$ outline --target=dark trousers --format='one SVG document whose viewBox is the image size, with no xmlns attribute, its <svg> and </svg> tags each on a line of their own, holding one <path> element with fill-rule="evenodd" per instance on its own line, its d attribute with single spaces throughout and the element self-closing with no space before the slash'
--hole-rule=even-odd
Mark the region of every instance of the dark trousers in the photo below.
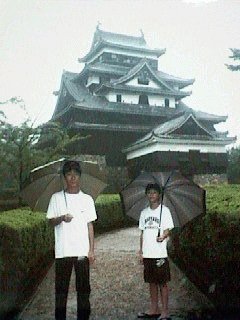
<svg viewBox="0 0 240 320">
<path fill-rule="evenodd" d="M 90 293 L 89 270 L 89 261 L 87 257 L 83 259 L 78 260 L 78 257 L 69 257 L 65 258 L 60 258 L 55 260 L 55 320 L 66 320 L 66 310 L 68 293 L 70 280 L 73 267 L 75 271 L 76 277 L 77 305 L 77 320 L 85 320 L 89 319 L 90 313 L 90 304 L 89 297 Z"/>
</svg>

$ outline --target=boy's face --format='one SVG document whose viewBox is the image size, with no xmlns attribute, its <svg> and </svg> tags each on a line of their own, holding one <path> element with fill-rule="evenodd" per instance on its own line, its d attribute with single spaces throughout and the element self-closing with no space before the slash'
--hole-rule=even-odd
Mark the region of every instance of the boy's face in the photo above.
<svg viewBox="0 0 240 320">
<path fill-rule="evenodd" d="M 147 197 L 149 201 L 151 204 L 155 203 L 159 203 L 160 199 L 160 194 L 157 190 L 153 189 L 151 189 L 147 191 Z"/>
<path fill-rule="evenodd" d="M 68 172 L 65 175 L 65 180 L 67 185 L 67 189 L 70 188 L 79 188 L 80 186 L 80 177 L 79 173 L 74 170 L 72 170 Z"/>
</svg>

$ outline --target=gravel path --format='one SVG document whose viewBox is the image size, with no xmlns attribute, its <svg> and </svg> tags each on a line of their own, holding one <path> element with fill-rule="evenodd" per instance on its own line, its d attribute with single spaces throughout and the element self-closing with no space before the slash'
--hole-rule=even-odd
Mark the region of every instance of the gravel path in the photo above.
<svg viewBox="0 0 240 320">
<path fill-rule="evenodd" d="M 91 319 L 101 320 L 136 319 L 136 316 L 139 311 L 146 311 L 148 307 L 148 286 L 143 282 L 142 273 L 142 265 L 139 264 L 136 253 L 138 249 L 139 239 L 139 230 L 135 227 L 112 232 L 96 237 L 96 263 L 91 269 L 91 289 L 92 287 L 91 300 L 92 310 Z M 193 310 L 195 311 L 211 307 L 209 302 L 171 261 L 170 263 L 172 278 L 170 284 L 170 296 L 169 307 L 172 320 L 183 319 L 188 312 Z M 20 316 L 18 320 L 47 320 L 54 319 L 54 266 L 52 266 L 43 282 L 42 282 L 34 296 Z M 74 278 L 73 272 L 70 288 L 68 302 L 68 320 L 76 319 L 76 300 Z"/>
</svg>

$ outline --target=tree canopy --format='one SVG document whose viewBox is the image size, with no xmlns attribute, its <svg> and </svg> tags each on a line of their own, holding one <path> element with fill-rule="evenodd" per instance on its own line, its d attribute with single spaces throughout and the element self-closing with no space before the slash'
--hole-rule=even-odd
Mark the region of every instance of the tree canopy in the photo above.
<svg viewBox="0 0 240 320">
<path fill-rule="evenodd" d="M 239 71 L 240 69 L 240 49 L 232 48 L 231 49 L 230 49 L 233 54 L 228 57 L 234 60 L 234 61 L 238 63 L 239 61 L 239 64 L 231 65 L 233 64 L 226 64 L 227 67 L 232 71 Z"/>
<path fill-rule="evenodd" d="M 65 156 L 67 147 L 76 140 L 83 139 L 78 135 L 74 135 L 70 136 L 67 129 L 62 127 L 58 122 L 48 122 L 47 126 L 34 126 L 34 122 L 29 118 L 19 125 L 17 126 L 9 123 L 3 112 L 0 111 L 0 167 L 1 191 L 8 188 L 14 189 L 18 197 L 25 184 L 29 176 L 31 170 L 36 167 Z M 15 97 L 14 97 L 6 101 L 0 103 L 1 104 L 10 103 L 18 103 L 23 101 Z M 24 104 L 22 106 L 24 109 Z"/>
<path fill-rule="evenodd" d="M 232 148 L 228 153 L 228 167 L 227 172 L 229 183 L 240 184 L 240 147 L 235 147 L 237 148 Z"/>
</svg>

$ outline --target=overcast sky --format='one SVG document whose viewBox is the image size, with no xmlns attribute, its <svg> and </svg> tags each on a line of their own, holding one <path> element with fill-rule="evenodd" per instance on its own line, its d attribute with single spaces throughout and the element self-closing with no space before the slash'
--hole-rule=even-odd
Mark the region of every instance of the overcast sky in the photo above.
<svg viewBox="0 0 240 320">
<path fill-rule="evenodd" d="M 25 101 L 26 107 L 32 119 L 40 123 L 48 121 L 51 117 L 55 107 L 56 99 L 52 92 L 59 89 L 62 71 L 80 72 L 83 66 L 76 60 L 88 53 L 98 21 L 101 23 L 101 29 L 108 31 L 133 35 L 140 35 L 140 29 L 142 29 L 149 47 L 166 48 L 166 53 L 159 60 L 159 70 L 184 78 L 195 78 L 195 83 L 184 90 L 192 90 L 192 96 L 182 100 L 193 109 L 221 115 L 228 115 L 227 122 L 216 127 L 222 131 L 228 130 L 230 136 L 238 136 L 238 144 L 240 137 L 239 130 L 240 120 L 240 72 L 231 72 L 226 68 L 225 63 L 233 63 L 232 59 L 228 58 L 230 54 L 229 48 L 240 48 L 240 0 L 226 0 L 220 1 L 208 0 L 138 0 L 94 0 L 0 0 L 0 101 L 4 101 L 14 96 L 20 96 Z M 23 117 L 17 106 L 9 104 L 0 107 L 15 124 L 19 123 Z"/>
</svg>

